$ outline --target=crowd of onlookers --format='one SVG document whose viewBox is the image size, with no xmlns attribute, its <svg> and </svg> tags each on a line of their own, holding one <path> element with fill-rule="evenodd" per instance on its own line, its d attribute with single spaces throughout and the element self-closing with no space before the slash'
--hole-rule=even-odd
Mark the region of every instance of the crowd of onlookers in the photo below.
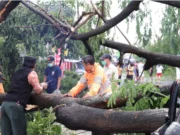
<svg viewBox="0 0 180 135">
<path fill-rule="evenodd" d="M 122 76 L 122 73 L 126 72 L 126 79 L 128 80 L 132 80 L 142 82 L 146 81 L 144 79 L 144 63 L 141 61 L 137 61 L 135 62 L 129 62 L 129 63 L 125 65 L 121 65 L 117 64 L 118 74 L 120 80 Z M 158 65 L 151 67 L 148 71 L 149 77 L 151 82 L 153 82 L 153 78 L 154 68 L 156 68 L 156 75 L 157 81 L 161 81 L 160 80 L 162 76 L 163 70 L 164 69 L 162 65 L 158 64 Z M 179 76 L 179 80 L 180 82 L 180 78 Z M 179 72 L 180 74 L 180 71 Z"/>
</svg>

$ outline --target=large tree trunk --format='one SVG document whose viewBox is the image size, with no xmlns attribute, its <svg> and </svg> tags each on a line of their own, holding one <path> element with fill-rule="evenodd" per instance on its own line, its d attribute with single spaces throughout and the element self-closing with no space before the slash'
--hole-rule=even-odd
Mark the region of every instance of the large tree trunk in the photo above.
<svg viewBox="0 0 180 135">
<path fill-rule="evenodd" d="M 95 132 L 112 133 L 136 133 L 140 132 L 144 133 L 147 132 L 151 132 L 155 130 L 159 127 L 164 124 L 167 112 L 167 110 L 150 110 L 140 111 L 128 112 L 98 109 L 93 108 L 76 104 L 70 104 L 68 105 L 59 107 L 56 112 L 57 116 L 57 121 L 65 125 L 69 128 L 74 130 L 81 129 L 87 130 Z"/>
<path fill-rule="evenodd" d="M 53 95 L 51 94 L 42 94 L 38 95 L 36 94 L 32 94 L 30 100 L 28 101 L 32 104 L 34 104 L 44 108 L 53 107 L 56 113 L 57 118 L 57 122 L 59 122 L 63 124 L 70 129 L 76 130 L 81 129 L 95 132 L 96 134 L 107 133 L 147 133 L 154 131 L 165 123 L 167 113 L 167 109 L 143 110 L 145 111 L 121 111 L 117 110 L 117 111 L 110 109 L 102 109 L 91 107 L 89 106 L 95 106 L 95 101 L 98 102 L 97 98 L 101 98 L 97 96 L 93 98 L 93 97 L 87 99 L 75 98 L 71 98 Z M 1 103 L 5 94 L 1 94 L 0 97 L 0 101 Z M 106 103 L 106 101 L 102 100 L 100 101 Z"/>
</svg>

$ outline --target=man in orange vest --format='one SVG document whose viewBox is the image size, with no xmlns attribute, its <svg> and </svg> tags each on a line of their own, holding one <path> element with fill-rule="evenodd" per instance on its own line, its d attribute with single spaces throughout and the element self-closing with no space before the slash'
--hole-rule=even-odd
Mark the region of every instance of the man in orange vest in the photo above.
<svg viewBox="0 0 180 135">
<path fill-rule="evenodd" d="M 90 55 L 86 55 L 86 56 L 82 58 L 82 62 L 86 72 L 84 74 L 76 85 L 76 86 L 71 89 L 69 93 L 68 93 L 63 96 L 69 96 L 74 97 L 76 96 L 87 86 L 89 90 L 83 97 L 83 98 L 87 98 L 88 97 L 98 95 L 96 94 L 111 92 L 111 84 L 109 80 L 105 74 L 104 69 L 97 63 L 95 63 L 94 57 Z"/>
</svg>

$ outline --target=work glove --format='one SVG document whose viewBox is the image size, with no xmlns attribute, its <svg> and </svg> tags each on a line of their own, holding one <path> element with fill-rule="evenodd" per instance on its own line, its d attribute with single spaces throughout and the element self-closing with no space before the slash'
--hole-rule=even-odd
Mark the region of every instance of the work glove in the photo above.
<svg viewBox="0 0 180 135">
<path fill-rule="evenodd" d="M 48 85 L 46 82 L 42 82 L 40 85 L 44 88 L 42 89 L 47 89 Z"/>
<path fill-rule="evenodd" d="M 55 91 L 51 94 L 60 95 L 61 95 L 61 91 L 58 89 L 54 90 Z"/>
</svg>

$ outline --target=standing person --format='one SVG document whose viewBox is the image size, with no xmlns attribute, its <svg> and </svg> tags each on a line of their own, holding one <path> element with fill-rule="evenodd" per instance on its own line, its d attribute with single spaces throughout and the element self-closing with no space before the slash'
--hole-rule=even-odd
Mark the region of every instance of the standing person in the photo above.
<svg viewBox="0 0 180 135">
<path fill-rule="evenodd" d="M 48 84 L 47 93 L 52 94 L 61 94 L 60 88 L 61 78 L 61 72 L 62 72 L 60 68 L 60 67 L 55 65 L 55 58 L 52 56 L 48 56 L 47 61 L 48 61 L 48 65 L 46 69 L 45 68 L 44 77 L 44 82 L 47 82 Z"/>
<path fill-rule="evenodd" d="M 131 63 L 127 66 L 127 77 L 125 77 L 129 80 L 133 80 L 133 79 L 134 71 L 133 73 L 134 69 L 134 65 L 135 64 Z"/>
<path fill-rule="evenodd" d="M 176 67 L 176 79 L 177 83 L 180 83 L 180 67 Z M 179 54 L 176 56 L 180 56 Z"/>
<path fill-rule="evenodd" d="M 111 54 L 104 54 L 103 57 L 102 55 L 100 59 L 102 60 L 102 64 L 104 67 L 105 74 L 107 75 L 108 79 L 118 80 L 118 70 L 116 66 L 112 64 L 111 59 L 112 59 L 110 55 Z"/>
<path fill-rule="evenodd" d="M 6 95 L 2 104 L 1 111 L 1 131 L 2 135 L 27 135 L 26 128 L 26 120 L 24 111 L 27 103 L 33 89 L 37 94 L 40 94 L 43 90 L 43 89 L 47 88 L 47 83 L 39 83 L 39 80 L 36 72 L 34 71 L 36 63 L 36 59 L 33 57 L 27 57 L 27 55 L 24 59 L 23 67 L 15 72 L 12 78 L 10 88 Z"/>
<path fill-rule="evenodd" d="M 149 70 L 149 74 L 151 82 L 153 82 L 153 65 Z"/>
<path fill-rule="evenodd" d="M 0 64 L 0 93 L 4 93 L 4 88 L 2 82 L 6 80 L 5 79 L 2 74 L 2 69 Z"/>
<path fill-rule="evenodd" d="M 134 71 L 135 79 L 133 80 L 137 81 L 139 77 L 138 67 L 138 63 L 137 61 L 134 65 Z"/>
<path fill-rule="evenodd" d="M 121 80 L 122 74 L 122 70 L 123 70 L 121 65 L 119 63 L 117 64 L 118 74 L 118 79 Z M 120 82 L 117 83 L 120 85 Z"/>
<path fill-rule="evenodd" d="M 75 87 L 74 87 L 66 94 L 63 95 L 66 96 L 70 96 L 75 97 L 87 86 L 89 90 L 83 97 L 84 98 L 91 97 L 89 96 L 94 96 L 101 93 L 107 93 L 112 92 L 111 89 L 111 84 L 109 80 L 105 74 L 104 69 L 97 63 L 95 63 L 94 57 L 90 55 L 86 55 L 86 56 L 82 58 L 82 62 L 85 69 L 85 73 L 84 74 L 78 82 Z"/>
<path fill-rule="evenodd" d="M 118 74 L 118 79 L 121 79 L 122 75 L 122 66 L 119 64 L 117 64 Z"/>
<path fill-rule="evenodd" d="M 178 67 L 176 67 L 176 79 L 177 83 L 180 83 L 180 68 Z"/>
<path fill-rule="evenodd" d="M 162 76 L 162 70 L 164 69 L 163 66 L 162 67 L 159 63 L 156 67 L 156 76 L 159 82 Z"/>
<path fill-rule="evenodd" d="M 144 67 L 144 63 L 141 61 L 140 61 L 137 66 L 138 68 L 139 76 L 138 80 L 139 78 L 141 83 L 142 82 L 144 81 L 144 71 L 143 73 Z"/>
</svg>

